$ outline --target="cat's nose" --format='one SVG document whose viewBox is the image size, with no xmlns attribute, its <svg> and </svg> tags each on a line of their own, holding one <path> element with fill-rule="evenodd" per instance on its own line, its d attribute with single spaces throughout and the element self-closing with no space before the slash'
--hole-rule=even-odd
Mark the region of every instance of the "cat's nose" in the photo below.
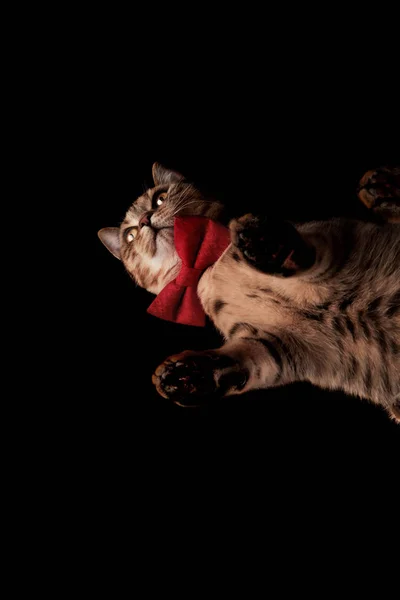
<svg viewBox="0 0 400 600">
<path fill-rule="evenodd" d="M 153 211 L 149 211 L 145 213 L 144 213 L 140 219 L 138 225 L 140 230 L 143 226 L 151 226 L 151 216 L 153 213 Z"/>
</svg>

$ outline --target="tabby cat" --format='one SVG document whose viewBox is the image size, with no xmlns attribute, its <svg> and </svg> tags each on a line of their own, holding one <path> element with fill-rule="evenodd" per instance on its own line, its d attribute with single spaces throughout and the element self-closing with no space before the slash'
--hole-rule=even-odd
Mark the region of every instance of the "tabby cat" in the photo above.
<svg viewBox="0 0 400 600">
<path fill-rule="evenodd" d="M 154 371 L 153 382 L 161 395 L 182 406 L 194 406 L 210 400 L 214 396 L 225 396 L 301 381 L 364 398 L 385 409 L 391 418 L 400 424 L 400 226 L 394 222 L 368 222 L 340 218 L 296 224 L 248 214 L 229 222 L 231 242 L 218 260 L 203 273 L 198 284 L 197 293 L 205 312 L 224 336 L 225 342 L 221 348 L 204 351 L 187 351 L 169 358 Z M 155 163 L 152 169 L 154 187 L 149 189 L 132 204 L 120 226 L 101 229 L 97 235 L 138 284 L 156 295 L 180 272 L 180 259 L 174 246 L 174 216 L 205 216 L 217 222 L 223 210 L 222 204 L 204 197 L 197 188 L 180 174 Z M 363 191 L 371 199 L 375 181 L 371 173 Z M 390 174 L 380 171 L 383 188 Z"/>
</svg>

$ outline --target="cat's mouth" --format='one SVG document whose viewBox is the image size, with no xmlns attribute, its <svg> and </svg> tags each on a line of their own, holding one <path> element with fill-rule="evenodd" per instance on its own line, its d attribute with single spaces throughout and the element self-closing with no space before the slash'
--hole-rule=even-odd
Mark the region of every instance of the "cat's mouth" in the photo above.
<svg viewBox="0 0 400 600">
<path fill-rule="evenodd" d="M 153 225 L 144 227 L 141 231 L 144 243 L 157 244 L 161 243 L 162 245 L 171 243 L 171 240 L 173 243 L 174 229 L 174 225 L 156 226 Z"/>
<path fill-rule="evenodd" d="M 174 224 L 168 225 L 160 225 L 152 223 L 150 225 L 150 223 L 145 225 L 145 226 L 141 228 L 141 231 L 151 230 L 152 232 L 157 233 L 163 230 L 173 229 L 174 228 Z"/>
<path fill-rule="evenodd" d="M 174 226 L 164 226 L 162 227 L 152 228 L 152 232 L 154 237 L 154 239 L 161 238 L 168 238 L 174 230 Z"/>
<path fill-rule="evenodd" d="M 150 231 L 152 235 L 153 233 L 153 236 L 157 236 L 160 233 L 165 230 L 169 230 L 174 229 L 174 225 L 168 226 L 164 226 L 158 227 L 160 226 L 156 226 L 152 225 L 147 225 L 141 229 L 142 236 L 143 235 L 148 235 Z"/>
</svg>

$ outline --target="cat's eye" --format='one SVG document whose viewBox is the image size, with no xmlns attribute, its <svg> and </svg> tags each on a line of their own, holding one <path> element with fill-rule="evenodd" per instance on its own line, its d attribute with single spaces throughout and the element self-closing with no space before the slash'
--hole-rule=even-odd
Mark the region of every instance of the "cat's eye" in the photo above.
<svg viewBox="0 0 400 600">
<path fill-rule="evenodd" d="M 137 234 L 138 228 L 136 227 L 129 227 L 124 233 L 124 237 L 126 241 L 126 242 L 131 243 L 135 238 Z"/>
<path fill-rule="evenodd" d="M 166 198 L 167 197 L 167 193 L 166 192 L 158 195 L 155 201 L 155 203 L 157 206 L 161 206 Z"/>
</svg>

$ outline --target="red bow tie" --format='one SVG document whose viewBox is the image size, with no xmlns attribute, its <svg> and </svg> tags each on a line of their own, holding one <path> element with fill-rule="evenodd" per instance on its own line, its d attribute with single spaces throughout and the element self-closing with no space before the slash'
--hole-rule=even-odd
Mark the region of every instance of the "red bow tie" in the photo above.
<svg viewBox="0 0 400 600">
<path fill-rule="evenodd" d="M 177 277 L 163 288 L 146 312 L 163 319 L 187 325 L 204 326 L 206 322 L 206 316 L 197 294 L 197 285 L 201 275 L 208 267 L 215 263 L 230 243 L 230 232 L 226 227 L 208 218 L 194 216 L 196 217 L 176 217 L 174 221 L 174 239 L 177 252 L 182 261 L 182 267 Z"/>
</svg>

